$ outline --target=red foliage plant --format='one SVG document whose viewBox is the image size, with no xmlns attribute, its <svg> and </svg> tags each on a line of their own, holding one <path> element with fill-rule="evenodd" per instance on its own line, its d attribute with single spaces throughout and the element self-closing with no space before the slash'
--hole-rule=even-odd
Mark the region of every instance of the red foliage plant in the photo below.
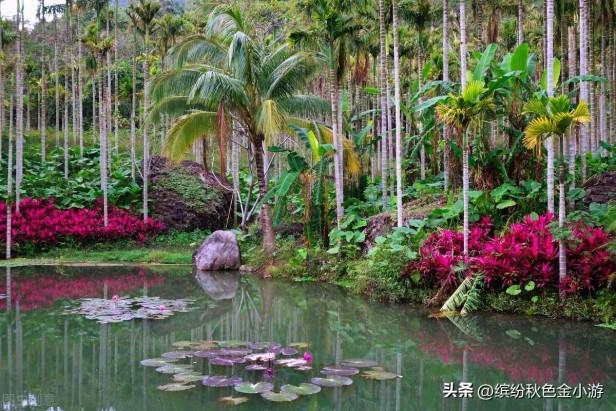
<svg viewBox="0 0 616 411">
<path fill-rule="evenodd" d="M 145 221 L 123 209 L 109 206 L 108 215 L 108 224 L 105 228 L 103 221 L 103 211 L 101 203 L 97 202 L 91 209 L 60 209 L 56 207 L 53 199 L 35 199 L 25 198 L 20 203 L 20 212 L 16 213 L 13 205 L 12 224 L 12 241 L 16 246 L 31 245 L 38 247 L 47 247 L 66 242 L 83 244 L 110 240 L 125 239 L 131 239 L 142 242 L 164 230 L 164 224 L 151 219 Z M 6 232 L 6 203 L 0 203 L 0 232 Z M 5 237 L 1 236 L 1 242 L 5 244 Z"/>
<path fill-rule="evenodd" d="M 450 230 L 444 230 L 434 233 L 426 239 L 420 250 L 419 258 L 407 265 L 402 276 L 410 276 L 417 271 L 426 283 L 433 285 L 446 283 L 457 284 L 459 271 L 466 275 L 473 272 L 483 272 L 487 288 L 497 289 L 516 284 L 525 284 L 533 280 L 538 288 L 558 286 L 558 241 L 549 229 L 553 219 L 553 215 L 548 214 L 534 218 L 529 215 L 521 222 L 513 224 L 501 235 L 492 235 L 492 224 L 486 216 L 472 228 L 469 237 L 469 255 L 465 262 L 463 254 L 463 238 L 462 233 Z M 571 227 L 571 234 L 566 242 L 567 252 L 567 276 L 559 286 L 565 293 L 575 293 L 583 291 L 593 291 L 605 285 L 611 273 L 616 272 L 616 266 L 606 246 L 611 240 L 610 236 L 602 229 L 579 223 Z"/>
</svg>

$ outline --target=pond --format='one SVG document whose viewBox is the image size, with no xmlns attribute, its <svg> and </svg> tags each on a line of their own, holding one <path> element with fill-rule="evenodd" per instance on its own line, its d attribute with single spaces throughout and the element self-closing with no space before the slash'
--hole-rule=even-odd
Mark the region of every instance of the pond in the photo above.
<svg viewBox="0 0 616 411">
<path fill-rule="evenodd" d="M 371 303 L 336 287 L 319 284 L 261 280 L 249 275 L 191 273 L 190 268 L 94 267 L 33 267 L 8 270 L 0 288 L 0 388 L 3 409 L 152 411 L 161 410 L 346 410 L 358 411 L 463 410 L 616 410 L 615 332 L 588 324 L 487 314 L 451 319 L 433 319 L 423 310 L 402 305 L 394 306 Z M 352 358 L 372 360 L 402 378 L 381 381 L 363 378 L 366 368 L 351 376 L 352 384 L 338 388 L 323 387 L 320 392 L 285 403 L 268 402 L 257 394 L 242 394 L 231 388 L 209 388 L 196 381 L 196 387 L 182 392 L 160 391 L 157 387 L 170 383 L 172 376 L 141 365 L 141 360 L 160 357 L 164 353 L 176 350 L 188 341 L 250 342 L 276 342 L 283 346 L 305 342 L 312 358 L 312 369 L 303 371 L 276 366 L 271 377 L 257 371 L 244 371 L 245 363 L 222 368 L 208 364 L 206 359 L 191 357 L 178 363 L 192 364 L 196 373 L 238 376 L 253 383 L 269 377 L 277 392 L 282 385 L 309 382 L 313 377 L 323 377 L 320 370 Z M 66 314 L 65 309 L 83 297 L 146 296 L 170 299 L 193 298 L 192 309 L 163 319 L 139 319 L 103 324 L 74 313 Z M 246 403 L 233 407 L 218 400 L 229 396 L 249 398 Z M 472 382 L 472 398 L 459 398 L 470 390 L 459 382 Z"/>
</svg>

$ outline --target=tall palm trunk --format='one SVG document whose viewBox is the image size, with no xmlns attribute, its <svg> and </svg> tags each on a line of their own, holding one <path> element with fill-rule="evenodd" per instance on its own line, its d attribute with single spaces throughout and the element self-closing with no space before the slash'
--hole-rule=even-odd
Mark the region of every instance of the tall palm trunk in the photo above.
<svg viewBox="0 0 616 411">
<path fill-rule="evenodd" d="M 548 98 L 554 96 L 554 83 L 553 79 L 554 71 L 554 57 L 553 53 L 554 39 L 553 23 L 554 17 L 554 0 L 546 0 L 546 31 L 547 35 L 546 40 L 546 53 L 547 89 Z M 554 204 L 554 142 L 551 136 L 546 139 L 547 153 L 547 175 L 546 179 L 547 187 L 547 208 L 548 212 L 553 214 L 555 209 Z"/>
<path fill-rule="evenodd" d="M 568 141 L 569 149 L 568 159 L 569 173 L 570 177 L 571 175 L 570 190 L 575 189 L 576 157 L 577 146 L 576 141 L 576 130 L 573 129 L 569 131 Z M 577 75 L 576 60 L 576 38 L 575 27 L 569 25 L 568 30 L 568 73 L 570 79 Z M 575 96 L 573 99 L 575 103 Z"/>
<path fill-rule="evenodd" d="M 586 76 L 588 73 L 587 69 L 588 57 L 588 37 L 587 32 L 588 10 L 588 0 L 579 0 L 579 31 L 580 55 L 579 76 Z M 581 129 L 580 144 L 581 148 L 580 152 L 581 158 L 581 168 L 582 182 L 586 181 L 587 173 L 587 156 L 589 149 L 589 134 L 590 132 L 588 124 L 582 124 Z M 580 99 L 589 102 L 588 87 L 588 83 L 583 80 L 580 84 Z"/>
<path fill-rule="evenodd" d="M 60 106 L 59 83 L 59 78 L 58 55 L 58 50 L 57 25 L 56 18 L 54 15 L 54 28 L 56 37 L 54 43 L 54 59 L 53 63 L 54 67 L 55 83 L 55 134 L 56 146 L 60 145 L 59 144 L 60 128 Z"/>
<path fill-rule="evenodd" d="M 523 0 L 518 0 L 517 13 L 517 46 L 521 45 L 524 41 L 523 26 L 523 12 L 524 14 Z"/>
<path fill-rule="evenodd" d="M 559 183 L 559 211 L 558 222 L 560 231 L 564 228 L 566 217 L 565 179 L 565 157 L 564 155 L 565 151 L 564 136 L 561 135 L 559 140 L 560 144 Z M 565 240 L 562 235 L 559 238 L 559 283 L 562 284 L 567 274 L 567 270 L 566 249 Z"/>
<path fill-rule="evenodd" d="M 271 215 L 268 202 L 264 202 L 259 215 L 263 239 L 263 244 L 264 250 L 269 259 L 272 257 L 275 245 L 275 237 L 273 228 Z M 264 198 L 268 190 L 264 166 L 262 145 L 263 147 L 264 137 L 260 135 L 258 136 L 252 136 L 253 143 L 255 165 L 260 194 L 261 198 Z"/>
<path fill-rule="evenodd" d="M 403 201 L 402 163 L 402 129 L 401 106 L 400 73 L 399 48 L 398 17 L 398 6 L 396 0 L 392 0 L 393 16 L 393 29 L 394 43 L 393 47 L 394 57 L 394 91 L 395 113 L 395 150 L 396 172 L 396 195 L 397 217 L 397 223 L 398 227 L 402 227 L 404 223 L 403 218 Z"/>
<path fill-rule="evenodd" d="M 69 172 L 69 103 L 69 78 L 68 71 L 70 68 L 70 56 L 69 54 L 70 43 L 65 45 L 65 67 L 66 71 L 64 77 L 64 125 L 63 123 L 64 131 L 64 178 L 68 180 Z M 67 17 L 66 21 L 67 37 L 69 30 L 69 20 Z"/>
<path fill-rule="evenodd" d="M 463 173 L 462 177 L 463 183 L 463 253 L 466 258 L 468 255 L 469 229 L 469 193 L 470 189 L 469 166 L 469 146 L 467 130 L 464 130 L 462 138 L 463 140 L 463 163 L 462 168 Z M 461 87 L 463 93 L 466 87 L 466 71 L 467 67 L 466 46 L 466 13 L 465 0 L 461 0 L 459 4 L 460 34 L 460 56 L 461 62 L 460 67 L 461 71 L 460 76 Z"/>
<path fill-rule="evenodd" d="M 384 0 L 379 0 L 380 50 L 379 80 L 380 88 L 381 125 L 381 173 L 382 197 L 383 209 L 386 209 L 388 205 L 387 190 L 387 171 L 388 167 L 387 148 L 387 109 L 386 82 L 386 59 L 385 38 L 386 34 L 385 29 L 385 19 Z"/>
<path fill-rule="evenodd" d="M 13 147 L 12 143 L 13 131 L 13 97 L 11 94 L 9 105 L 9 120 L 8 143 L 7 178 L 7 182 L 6 227 L 6 259 L 11 259 L 12 239 L 12 223 L 13 187 Z"/>
<path fill-rule="evenodd" d="M 44 53 L 42 53 L 41 60 L 41 90 L 40 111 L 40 115 L 39 119 L 40 123 L 40 139 L 41 149 L 40 153 L 41 157 L 41 161 L 43 164 L 46 160 L 46 79 L 45 68 Z"/>
<path fill-rule="evenodd" d="M 118 4 L 118 0 L 115 0 L 114 21 L 114 44 L 113 48 L 114 52 L 114 111 L 113 115 L 114 123 L 114 141 L 115 145 L 114 150 L 117 156 L 119 149 L 119 126 L 118 122 L 119 110 L 119 84 L 118 61 L 118 34 L 117 30 L 118 26 L 118 15 L 119 11 Z"/>
<path fill-rule="evenodd" d="M 133 56 L 132 63 L 132 89 L 131 106 L 130 129 L 130 148 L 131 170 L 131 177 L 134 183 L 136 179 L 136 126 L 135 122 L 136 114 L 136 64 L 136 60 Z"/>
<path fill-rule="evenodd" d="M 607 128 L 607 114 L 606 85 L 607 81 L 602 81 L 600 85 L 599 104 L 600 115 L 599 124 L 599 142 L 607 142 L 608 131 Z M 605 29 L 607 22 L 604 21 L 601 27 L 601 43 L 600 56 L 601 76 L 605 79 L 607 78 L 606 61 L 606 37 L 607 35 Z M 602 155 L 604 150 L 601 148 Z"/>
<path fill-rule="evenodd" d="M 83 158 L 84 152 L 84 132 L 83 109 L 83 102 L 84 94 L 83 87 L 82 58 L 83 60 L 82 51 L 82 42 L 78 40 L 78 49 L 77 72 L 77 83 L 78 97 L 77 101 L 78 121 L 79 149 L 80 147 L 80 157 Z M 77 30 L 78 36 L 81 32 L 80 23 L 80 13 L 78 10 L 76 17 Z"/>
<path fill-rule="evenodd" d="M 339 226 L 344 215 L 343 202 L 343 187 L 344 189 L 343 177 L 340 172 L 341 171 L 342 147 L 338 144 L 340 141 L 338 134 L 339 129 L 338 124 L 338 111 L 339 107 L 338 102 L 338 83 L 336 77 L 335 63 L 332 56 L 332 60 L 330 63 L 329 75 L 330 79 L 330 101 L 332 112 L 332 124 L 333 142 L 335 151 L 334 156 L 334 173 L 336 200 L 336 215 L 337 225 Z M 256 147 L 257 152 L 261 147 Z"/>
<path fill-rule="evenodd" d="M 422 141 L 420 144 L 420 176 L 421 180 L 426 180 L 426 166 L 425 145 Z M 418 90 L 421 90 L 422 86 L 422 80 L 423 62 L 422 58 L 421 45 L 420 50 L 418 54 Z M 419 124 L 419 131 L 420 135 L 423 134 L 423 125 L 420 119 Z M 422 99 L 420 96 L 419 102 L 421 103 Z"/>
<path fill-rule="evenodd" d="M 98 83 L 99 105 L 99 159 L 101 183 L 101 187 L 103 194 L 103 219 L 105 228 L 108 224 L 108 190 L 107 163 L 108 159 L 107 150 L 107 115 L 106 117 L 107 104 L 104 75 L 105 71 L 104 64 L 104 56 L 100 56 L 99 61 L 100 79 Z"/>
<path fill-rule="evenodd" d="M 16 183 L 15 187 L 16 191 L 16 211 L 19 212 L 19 206 L 21 186 L 23 174 L 23 151 L 24 135 L 23 112 L 23 34 L 22 17 L 21 15 L 22 5 L 19 0 L 17 2 L 17 52 L 15 68 L 16 102 L 16 123 L 15 127 L 16 133 Z"/>
<path fill-rule="evenodd" d="M 149 149 L 148 128 L 145 120 L 146 118 L 148 107 L 148 97 L 147 84 L 149 76 L 149 64 L 148 60 L 149 54 L 148 50 L 149 42 L 149 27 L 146 27 L 144 40 L 145 50 L 145 57 L 143 63 L 143 79 L 144 83 L 143 96 L 143 120 L 142 124 L 143 132 L 143 165 L 142 169 L 143 175 L 143 218 L 145 222 L 149 216 L 148 200 L 149 202 L 149 191 L 148 193 L 150 159 L 149 156 Z"/>
<path fill-rule="evenodd" d="M 442 79 L 444 83 L 449 81 L 449 36 L 449 7 L 448 0 L 443 0 L 443 77 Z M 449 164 L 449 158 L 450 152 L 449 148 L 450 128 L 446 124 L 443 128 L 443 137 L 444 141 L 443 160 L 444 188 L 444 192 L 448 192 L 449 186 L 449 173 L 450 169 Z"/>
</svg>

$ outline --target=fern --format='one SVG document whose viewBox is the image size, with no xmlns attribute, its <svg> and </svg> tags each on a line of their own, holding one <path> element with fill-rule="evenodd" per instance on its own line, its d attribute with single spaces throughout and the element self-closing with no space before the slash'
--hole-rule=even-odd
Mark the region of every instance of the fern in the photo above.
<svg viewBox="0 0 616 411">
<path fill-rule="evenodd" d="M 459 307 L 463 305 L 466 298 L 468 292 L 471 288 L 473 283 L 473 277 L 468 275 L 464 280 L 451 296 L 449 297 L 441 308 L 441 311 L 455 311 Z"/>
<path fill-rule="evenodd" d="M 464 316 L 465 315 L 477 311 L 481 304 L 481 289 L 483 285 L 484 276 L 480 272 L 473 277 L 472 285 L 470 289 L 466 295 L 466 299 L 460 313 Z"/>
</svg>

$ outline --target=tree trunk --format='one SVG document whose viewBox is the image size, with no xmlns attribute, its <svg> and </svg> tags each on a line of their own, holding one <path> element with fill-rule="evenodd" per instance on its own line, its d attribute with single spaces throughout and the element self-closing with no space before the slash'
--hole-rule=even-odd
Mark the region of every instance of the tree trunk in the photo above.
<svg viewBox="0 0 616 411">
<path fill-rule="evenodd" d="M 523 24 L 523 12 L 524 14 L 523 0 L 518 0 L 517 13 L 517 46 L 521 45 L 524 41 Z"/>
<path fill-rule="evenodd" d="M 83 89 L 82 64 L 82 42 L 78 40 L 78 50 L 77 73 L 77 83 L 78 97 L 77 101 L 78 121 L 79 146 L 80 150 L 80 157 L 83 158 L 84 152 L 84 132 L 83 109 L 83 103 L 84 93 Z M 77 28 L 77 33 L 81 33 L 80 22 L 80 14 L 78 10 L 76 18 Z"/>
<path fill-rule="evenodd" d="M 344 185 L 340 173 L 341 154 L 342 148 L 338 146 L 339 139 L 338 136 L 338 93 L 334 60 L 330 64 L 329 74 L 330 88 L 330 101 L 332 112 L 332 124 L 333 142 L 335 151 L 334 156 L 334 175 L 336 199 L 336 219 L 338 227 L 344 215 L 343 202 L 344 195 L 343 190 Z"/>
<path fill-rule="evenodd" d="M 275 238 L 270 211 L 268 202 L 264 202 L 261 207 L 260 218 L 261 229 L 263 238 L 263 245 L 265 253 L 270 260 L 272 256 L 275 246 Z M 257 177 L 261 198 L 264 198 L 268 190 L 267 183 L 265 176 L 263 161 L 263 153 L 262 149 L 264 138 L 261 134 L 250 139 L 254 141 L 254 158 Z"/>
<path fill-rule="evenodd" d="M 425 181 L 426 177 L 425 151 L 425 144 L 422 142 L 420 142 L 420 179 Z M 417 64 L 418 62 L 418 90 L 421 90 L 422 86 L 422 77 L 423 65 L 422 54 L 420 50 L 418 57 Z M 423 124 L 420 119 L 418 126 L 419 126 L 419 135 L 423 134 Z M 422 98 L 420 96 L 419 100 L 420 104 L 422 102 Z"/>
<path fill-rule="evenodd" d="M 15 130 L 16 132 L 16 182 L 15 186 L 16 192 L 16 212 L 19 213 L 19 204 L 21 193 L 20 193 L 23 174 L 23 151 L 24 135 L 23 112 L 23 29 L 21 19 L 21 6 L 19 0 L 17 2 L 17 52 L 15 68 L 16 102 L 15 106 L 16 112 L 15 116 L 16 120 Z"/>
<path fill-rule="evenodd" d="M 395 135 L 396 186 L 396 195 L 397 223 L 398 227 L 404 226 L 403 215 L 402 156 L 402 133 L 401 102 L 400 77 L 399 44 L 398 21 L 398 6 L 396 0 L 392 0 L 393 15 L 394 57 L 394 91 L 395 113 L 395 126 L 396 130 Z"/>
<path fill-rule="evenodd" d="M 579 0 L 579 31 L 580 53 L 580 59 L 579 72 L 580 76 L 585 76 L 589 73 L 587 71 L 588 53 L 588 43 L 587 27 L 588 15 L 588 0 Z M 587 156 L 589 149 L 589 134 L 590 132 L 588 124 L 583 124 L 580 126 L 581 130 L 580 142 L 581 148 L 580 152 L 581 158 L 581 166 L 582 184 L 586 180 L 587 174 Z M 588 83 L 583 80 L 580 84 L 580 99 L 588 103 Z"/>
<path fill-rule="evenodd" d="M 469 180 L 468 137 L 465 129 L 463 132 L 463 164 L 462 168 L 463 192 L 463 248 L 464 256 L 468 258 L 469 220 Z M 466 14 L 465 1 L 461 0 L 459 4 L 460 34 L 460 56 L 461 62 L 460 66 L 461 70 L 460 76 L 462 92 L 464 92 L 466 85 L 466 69 L 467 65 L 466 52 L 466 28 L 465 24 L 466 20 Z"/>
<path fill-rule="evenodd" d="M 606 81 L 602 81 L 600 85 L 599 104 L 600 115 L 599 124 L 599 142 L 607 142 L 607 113 L 606 85 Z M 605 28 L 608 23 L 604 21 L 601 27 L 601 43 L 600 55 L 601 77 L 607 80 L 606 59 L 606 35 Z M 603 156 L 605 154 L 605 150 L 601 148 L 599 151 Z"/>
<path fill-rule="evenodd" d="M 148 206 L 148 199 L 149 161 L 150 163 L 149 155 L 149 151 L 148 128 L 146 123 L 146 119 L 148 107 L 148 98 L 147 85 L 149 74 L 148 54 L 149 36 L 149 28 L 146 28 L 146 31 L 144 39 L 145 49 L 145 57 L 143 63 L 143 76 L 144 80 L 143 99 L 143 121 L 142 125 L 143 129 L 143 168 L 142 166 L 143 174 L 143 218 L 145 222 L 148 218 L 149 211 Z"/>
<path fill-rule="evenodd" d="M 559 229 L 563 230 L 565 225 L 566 213 L 565 180 L 565 167 L 564 163 L 565 159 L 564 152 L 564 140 L 563 136 L 560 136 L 560 154 L 559 177 L 559 214 L 558 221 Z M 567 273 L 566 246 L 564 238 L 560 235 L 559 238 L 559 283 L 562 285 Z M 560 297 L 563 297 L 562 293 Z"/>
<path fill-rule="evenodd" d="M 575 27 L 569 25 L 568 32 L 568 73 L 570 79 L 577 75 L 576 62 L 576 38 Z M 572 128 L 569 132 L 568 139 L 569 152 L 568 157 L 569 165 L 569 173 L 571 177 L 570 190 L 576 189 L 575 188 L 576 158 L 576 152 L 577 148 L 576 139 L 576 130 Z M 572 98 L 572 103 L 575 103 L 575 97 Z M 571 203 L 571 207 L 575 206 Z M 570 89 L 565 91 L 571 91 Z M 571 87 L 573 90 L 573 85 Z"/>
<path fill-rule="evenodd" d="M 136 64 L 136 60 L 133 56 L 132 63 L 132 93 L 131 102 L 130 135 L 130 148 L 131 170 L 131 176 L 133 183 L 136 179 L 136 126 L 135 122 L 136 112 Z"/>
<path fill-rule="evenodd" d="M 100 79 L 98 83 L 99 99 L 99 136 L 100 134 L 99 149 L 100 175 L 101 179 L 101 188 L 103 192 L 103 218 L 104 226 L 106 227 L 108 223 L 108 202 L 107 163 L 108 158 L 107 153 L 107 118 L 106 114 L 107 106 L 104 75 L 105 71 L 104 68 L 105 67 L 100 67 Z M 99 63 L 103 66 L 104 57 L 101 56 Z"/>
<path fill-rule="evenodd" d="M 118 34 L 117 30 L 118 24 L 118 15 L 119 11 L 118 4 L 118 0 L 115 0 L 114 25 L 114 44 L 113 48 L 114 52 L 114 89 L 115 93 L 114 98 L 114 111 L 113 115 L 114 123 L 114 131 L 115 153 L 117 155 L 119 151 L 119 133 L 118 129 L 119 103 L 118 105 L 119 97 L 119 85 L 118 62 Z"/>
<path fill-rule="evenodd" d="M 46 78 L 45 69 L 44 52 L 41 58 L 41 92 L 40 115 L 40 139 L 41 145 L 40 149 L 41 161 L 43 164 L 46 160 Z M 0 100 L 4 100 L 1 97 Z"/>
<path fill-rule="evenodd" d="M 382 201 L 384 210 L 388 209 L 387 184 L 388 157 L 387 142 L 387 113 L 386 78 L 386 57 L 385 38 L 386 36 L 384 0 L 379 0 L 380 44 L 380 68 L 379 73 L 380 95 L 381 119 L 381 169 Z"/>
<path fill-rule="evenodd" d="M 12 143 L 13 129 L 13 96 L 10 96 L 9 109 L 9 120 L 8 141 L 7 178 L 7 199 L 6 210 L 7 208 L 6 217 L 6 259 L 11 259 L 12 239 L 12 222 L 13 188 L 12 186 L 13 182 L 13 147 Z"/>
<path fill-rule="evenodd" d="M 57 37 L 55 42 L 54 40 L 54 61 L 55 89 L 55 134 L 56 146 L 59 146 L 60 132 L 60 107 L 59 84 L 58 56 Z M 56 28 L 56 36 L 57 34 L 57 26 Z M 54 25 L 56 25 L 55 20 L 54 21 Z"/>
<path fill-rule="evenodd" d="M 546 59 L 547 83 L 547 93 L 548 97 L 553 97 L 554 93 L 554 83 L 553 79 L 554 61 L 553 51 L 554 39 L 553 25 L 554 15 L 554 0 L 546 0 L 546 17 L 546 30 L 547 34 L 546 41 L 546 48 L 547 52 Z M 551 136 L 546 139 L 547 153 L 547 208 L 548 212 L 553 214 L 555 209 L 554 204 L 554 144 L 553 139 Z"/>
<path fill-rule="evenodd" d="M 448 0 L 443 0 L 443 77 L 442 79 L 444 83 L 449 82 L 449 59 L 448 61 L 449 53 L 449 7 Z M 449 188 L 449 171 L 450 173 L 449 160 L 450 152 L 449 148 L 450 128 L 444 124 L 443 131 L 444 146 L 443 155 L 444 192 L 447 193 Z"/>
</svg>

